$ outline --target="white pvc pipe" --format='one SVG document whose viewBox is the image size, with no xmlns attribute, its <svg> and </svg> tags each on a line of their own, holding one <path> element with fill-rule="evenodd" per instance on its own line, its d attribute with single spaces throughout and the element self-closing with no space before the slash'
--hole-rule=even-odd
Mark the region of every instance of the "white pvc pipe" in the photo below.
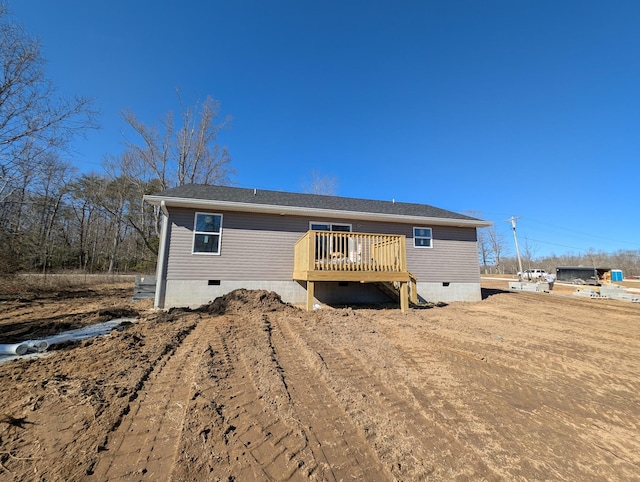
<svg viewBox="0 0 640 482">
<path fill-rule="evenodd" d="M 64 342 L 69 341 L 74 339 L 73 335 L 69 334 L 64 334 L 60 335 L 55 335 L 51 337 L 44 341 L 49 345 L 64 343 Z"/>
<path fill-rule="evenodd" d="M 62 343 L 69 341 L 79 341 L 101 335 L 107 334 L 112 330 L 118 327 L 122 322 L 126 321 L 133 322 L 136 318 L 121 318 L 94 325 L 92 325 L 55 335 L 43 340 L 31 340 L 13 344 L 0 344 L 0 355 L 25 355 L 29 353 L 42 352 L 46 350 L 50 345 Z"/>
<path fill-rule="evenodd" d="M 34 349 L 39 352 L 43 352 L 44 351 L 48 348 L 49 344 L 46 340 L 31 340 L 33 341 L 28 341 L 26 342 L 29 347 L 30 348 Z"/>
<path fill-rule="evenodd" d="M 0 344 L 0 354 L 5 355 L 23 355 L 27 353 L 29 349 L 28 343 L 23 342 L 22 343 L 12 344 Z"/>
</svg>

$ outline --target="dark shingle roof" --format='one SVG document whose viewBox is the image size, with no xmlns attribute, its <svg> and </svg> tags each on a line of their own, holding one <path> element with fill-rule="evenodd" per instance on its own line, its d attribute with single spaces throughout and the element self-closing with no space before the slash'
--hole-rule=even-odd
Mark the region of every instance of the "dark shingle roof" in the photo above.
<svg viewBox="0 0 640 482">
<path fill-rule="evenodd" d="M 407 203 L 342 197 L 312 194 L 307 194 L 233 187 L 189 184 L 170 189 L 153 196 L 155 198 L 161 197 L 251 204 L 260 205 L 291 207 L 380 214 L 404 216 L 411 216 L 457 220 L 480 221 L 475 218 L 424 204 Z"/>
</svg>

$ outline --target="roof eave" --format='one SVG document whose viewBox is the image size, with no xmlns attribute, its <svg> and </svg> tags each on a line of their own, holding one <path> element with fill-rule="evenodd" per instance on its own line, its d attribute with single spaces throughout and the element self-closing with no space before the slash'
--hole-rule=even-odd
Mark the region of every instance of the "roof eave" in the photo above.
<svg viewBox="0 0 640 482">
<path fill-rule="evenodd" d="M 328 217 L 342 219 L 352 219 L 372 221 L 379 221 L 409 223 L 425 223 L 435 225 L 466 227 L 487 227 L 493 224 L 489 221 L 403 215 L 336 210 L 290 206 L 233 202 L 225 201 L 170 197 L 147 195 L 143 199 L 153 205 L 160 205 L 164 200 L 164 205 L 168 207 L 177 207 L 197 209 L 206 208 L 214 208 L 219 210 L 271 214 L 305 216 L 312 215 L 320 217 Z"/>
</svg>

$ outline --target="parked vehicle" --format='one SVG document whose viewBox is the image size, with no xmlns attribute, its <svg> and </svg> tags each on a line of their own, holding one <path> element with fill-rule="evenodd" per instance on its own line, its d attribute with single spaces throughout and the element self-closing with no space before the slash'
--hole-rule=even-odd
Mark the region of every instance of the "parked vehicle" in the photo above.
<svg viewBox="0 0 640 482">
<path fill-rule="evenodd" d="M 527 280 L 529 281 L 543 279 L 548 273 L 543 269 L 529 269 L 522 272 L 518 272 L 518 279 L 522 281 L 523 280 Z"/>
</svg>

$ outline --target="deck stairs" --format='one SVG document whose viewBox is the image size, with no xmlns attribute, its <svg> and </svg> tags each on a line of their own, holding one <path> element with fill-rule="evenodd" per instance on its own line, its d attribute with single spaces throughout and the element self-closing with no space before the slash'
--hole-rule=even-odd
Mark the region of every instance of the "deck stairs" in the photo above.
<svg viewBox="0 0 640 482">
<path fill-rule="evenodd" d="M 400 301 L 400 284 L 397 282 L 391 282 L 381 281 L 374 284 L 378 290 L 379 290 L 396 302 Z M 409 306 L 414 307 L 424 307 L 422 306 L 432 305 L 418 295 L 415 283 L 416 279 L 411 273 L 412 283 L 409 283 Z"/>
</svg>

